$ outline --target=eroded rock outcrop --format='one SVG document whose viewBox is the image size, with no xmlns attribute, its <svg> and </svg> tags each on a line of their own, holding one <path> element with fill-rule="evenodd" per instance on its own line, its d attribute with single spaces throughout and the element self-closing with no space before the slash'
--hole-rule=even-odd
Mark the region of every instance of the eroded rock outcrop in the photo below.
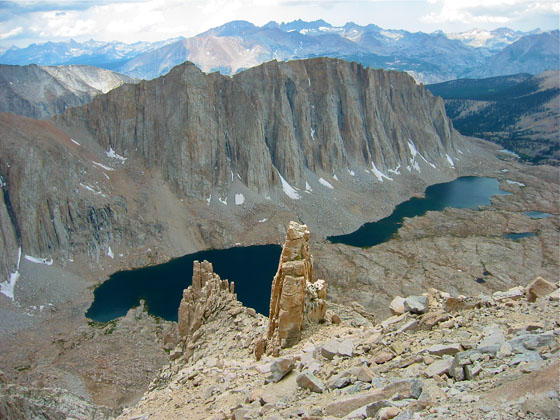
<svg viewBox="0 0 560 420">
<path fill-rule="evenodd" d="M 183 291 L 183 296 L 178 311 L 178 325 L 179 339 L 184 343 L 184 356 L 187 360 L 192 353 L 192 351 L 198 338 L 197 332 L 203 323 L 231 305 L 232 303 L 237 302 L 237 297 L 234 291 L 234 283 L 227 280 L 222 280 L 219 275 L 213 272 L 213 267 L 211 263 L 205 260 L 201 263 L 194 260 L 193 269 L 192 285 Z"/>
<path fill-rule="evenodd" d="M 306 225 L 301 225 L 292 221 L 289 225 L 280 259 L 278 270 L 273 280 L 270 303 L 269 324 L 266 339 L 266 350 L 268 354 L 278 354 L 280 348 L 290 347 L 296 344 L 300 339 L 305 319 L 315 322 L 320 322 L 325 319 L 326 309 L 326 284 L 324 280 L 318 280 L 313 284 L 312 279 L 312 272 L 313 268 L 312 257 L 309 252 L 309 231 Z"/>
</svg>

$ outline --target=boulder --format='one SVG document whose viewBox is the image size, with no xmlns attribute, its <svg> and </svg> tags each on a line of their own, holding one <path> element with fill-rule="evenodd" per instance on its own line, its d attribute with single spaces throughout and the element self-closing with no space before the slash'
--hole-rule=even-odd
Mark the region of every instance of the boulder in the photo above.
<svg viewBox="0 0 560 420">
<path fill-rule="evenodd" d="M 530 302 L 534 302 L 537 298 L 541 298 L 546 296 L 558 289 L 557 285 L 548 281 L 541 277 L 538 277 L 528 285 L 526 289 L 527 297 Z"/>
<path fill-rule="evenodd" d="M 294 369 L 295 365 L 295 360 L 291 357 L 287 358 L 283 358 L 276 360 L 271 364 L 270 369 L 270 375 L 266 379 L 265 383 L 274 383 L 278 382 L 285 376 Z"/>
<path fill-rule="evenodd" d="M 443 358 L 445 359 L 438 360 L 434 362 L 427 367 L 424 372 L 427 377 L 439 376 L 443 374 L 449 374 L 449 372 L 453 363 L 453 358 Z"/>
<path fill-rule="evenodd" d="M 335 339 L 331 339 L 324 343 L 321 348 L 321 353 L 326 359 L 333 360 L 334 356 L 347 357 L 352 357 L 353 353 L 354 345 L 352 340 L 347 339 L 343 340 Z"/>
<path fill-rule="evenodd" d="M 404 306 L 405 298 L 404 298 L 400 296 L 396 296 L 391 302 L 389 306 L 389 307 L 391 311 L 394 315 L 398 315 L 402 314 L 406 311 L 405 310 Z"/>
<path fill-rule="evenodd" d="M 439 356 L 448 355 L 452 355 L 461 351 L 463 351 L 463 347 L 457 343 L 451 344 L 439 344 L 431 346 L 426 349 L 430 354 Z"/>
<path fill-rule="evenodd" d="M 410 312 L 416 314 L 421 314 L 425 313 L 428 309 L 428 296 L 408 296 L 404 302 L 404 307 L 405 311 Z"/>
<path fill-rule="evenodd" d="M 325 388 L 322 382 L 310 372 L 304 371 L 297 376 L 296 381 L 298 385 L 302 388 L 307 389 L 313 392 L 320 393 L 324 392 Z"/>
</svg>

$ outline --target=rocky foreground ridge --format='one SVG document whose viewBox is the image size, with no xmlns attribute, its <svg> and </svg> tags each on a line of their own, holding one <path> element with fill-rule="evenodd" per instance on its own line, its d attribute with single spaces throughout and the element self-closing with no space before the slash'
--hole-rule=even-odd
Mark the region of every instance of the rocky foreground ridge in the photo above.
<svg viewBox="0 0 560 420">
<path fill-rule="evenodd" d="M 285 419 L 289 418 L 316 419 L 479 419 L 555 419 L 559 414 L 560 324 L 557 317 L 560 297 L 558 285 L 539 277 L 526 287 L 517 287 L 488 296 L 455 296 L 433 289 L 421 295 L 395 298 L 390 305 L 393 316 L 379 323 L 365 313 L 338 305 L 331 306 L 321 324 L 307 324 L 300 341 L 295 340 L 272 357 L 258 351 L 261 338 L 274 322 L 241 305 L 235 298 L 218 299 L 222 290 L 231 295 L 226 283 L 205 270 L 207 283 L 193 287 L 220 303 L 209 316 L 200 317 L 196 337 L 189 336 L 188 352 L 176 354 L 172 363 L 163 369 L 136 407 L 125 409 L 119 419 Z"/>
</svg>

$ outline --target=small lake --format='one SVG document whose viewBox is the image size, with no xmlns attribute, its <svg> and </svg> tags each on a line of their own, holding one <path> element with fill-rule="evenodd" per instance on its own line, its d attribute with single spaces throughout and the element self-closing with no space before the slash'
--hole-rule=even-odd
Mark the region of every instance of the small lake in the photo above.
<svg viewBox="0 0 560 420">
<path fill-rule="evenodd" d="M 118 272 L 112 275 L 94 291 L 94 301 L 85 316 L 97 322 L 107 322 L 126 314 L 129 309 L 139 304 L 140 299 L 144 299 L 149 313 L 170 321 L 177 321 L 177 312 L 182 296 L 182 291 L 191 284 L 193 261 L 209 260 L 213 265 L 214 271 L 222 278 L 235 282 L 235 291 L 240 301 L 246 306 L 254 308 L 257 312 L 268 316 L 272 281 L 277 269 L 282 247 L 276 245 L 264 245 L 260 246 L 236 247 L 228 249 L 203 251 L 177 258 L 163 264 L 132 270 Z"/>
<path fill-rule="evenodd" d="M 521 232 L 519 233 L 512 233 L 504 234 L 503 237 L 507 239 L 516 240 L 518 240 L 531 237 L 536 237 L 536 233 L 532 232 Z"/>
<path fill-rule="evenodd" d="M 506 195 L 511 193 L 499 189 L 499 181 L 493 178 L 468 176 L 470 177 L 461 177 L 451 182 L 436 184 L 428 187 L 423 198 L 414 197 L 398 205 L 391 215 L 376 222 L 366 223 L 353 233 L 343 235 L 326 237 L 332 243 L 341 243 L 352 246 L 365 248 L 380 244 L 390 239 L 403 224 L 404 218 L 410 218 L 423 215 L 429 211 L 441 211 L 447 207 L 458 208 L 478 209 L 479 206 L 492 204 L 490 200 L 493 195 Z"/>
</svg>

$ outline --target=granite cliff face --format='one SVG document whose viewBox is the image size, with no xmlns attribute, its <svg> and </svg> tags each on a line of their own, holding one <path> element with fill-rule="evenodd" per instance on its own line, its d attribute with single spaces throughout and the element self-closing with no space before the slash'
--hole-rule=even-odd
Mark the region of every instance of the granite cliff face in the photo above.
<svg viewBox="0 0 560 420">
<path fill-rule="evenodd" d="M 178 66 L 168 74 L 155 80 L 134 85 L 126 85 L 96 99 L 87 106 L 68 110 L 58 122 L 71 127 L 82 125 L 103 148 L 111 148 L 121 155 L 141 160 L 149 168 L 158 168 L 177 194 L 199 199 L 222 196 L 238 181 L 263 198 L 283 188 L 293 199 L 320 177 L 368 171 L 380 180 L 390 178 L 390 171 L 398 172 L 416 164 L 449 167 L 445 154 L 456 155 L 458 136 L 446 116 L 441 99 L 434 97 L 404 73 L 370 70 L 356 64 L 334 59 L 321 58 L 283 63 L 273 61 L 228 78 L 215 73 L 206 76 L 190 63 Z"/>
</svg>

